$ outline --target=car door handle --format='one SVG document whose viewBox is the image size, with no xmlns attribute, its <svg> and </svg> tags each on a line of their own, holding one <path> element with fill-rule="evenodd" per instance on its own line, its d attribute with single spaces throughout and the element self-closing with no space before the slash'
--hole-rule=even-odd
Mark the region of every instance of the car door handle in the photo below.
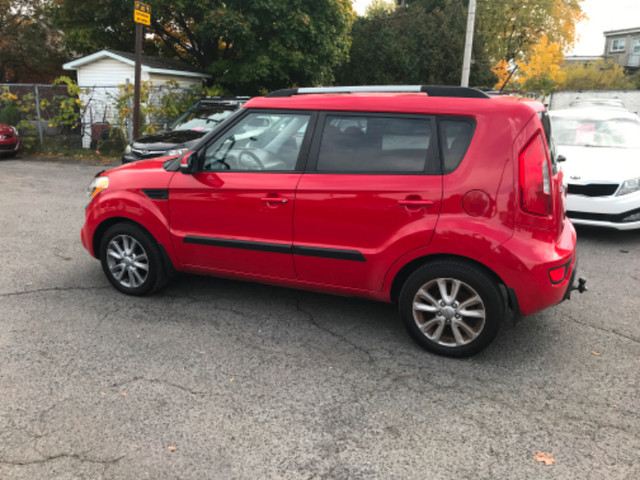
<svg viewBox="0 0 640 480">
<path fill-rule="evenodd" d="M 283 204 L 288 202 L 288 199 L 283 197 L 278 197 L 274 196 L 272 197 L 265 197 L 261 198 L 261 201 L 267 203 L 278 203 Z"/>
<path fill-rule="evenodd" d="M 434 205 L 434 201 L 428 200 L 409 199 L 399 200 L 398 203 L 399 205 L 405 207 L 411 207 L 415 208 L 424 207 L 429 207 Z"/>
</svg>

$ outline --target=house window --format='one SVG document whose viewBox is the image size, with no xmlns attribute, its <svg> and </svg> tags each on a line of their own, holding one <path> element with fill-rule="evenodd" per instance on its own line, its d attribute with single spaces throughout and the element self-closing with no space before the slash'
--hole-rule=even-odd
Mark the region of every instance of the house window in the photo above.
<svg viewBox="0 0 640 480">
<path fill-rule="evenodd" d="M 625 51 L 626 41 L 626 39 L 613 39 L 611 45 L 611 52 L 621 52 Z"/>
<path fill-rule="evenodd" d="M 632 53 L 635 54 L 640 54 L 640 38 L 635 38 L 633 42 Z"/>
</svg>

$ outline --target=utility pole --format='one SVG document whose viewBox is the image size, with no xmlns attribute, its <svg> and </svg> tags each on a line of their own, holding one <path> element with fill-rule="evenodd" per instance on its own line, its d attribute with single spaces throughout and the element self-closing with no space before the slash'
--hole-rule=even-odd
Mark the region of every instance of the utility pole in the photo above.
<svg viewBox="0 0 640 480">
<path fill-rule="evenodd" d="M 465 87 L 469 87 L 469 82 L 471 62 L 472 51 L 474 31 L 476 6 L 476 0 L 469 0 L 466 34 L 462 71 L 461 86 Z"/>
<path fill-rule="evenodd" d="M 143 29 L 142 25 L 150 25 L 150 15 L 151 11 L 150 6 L 139 1 L 134 1 L 134 8 L 135 36 L 135 55 L 134 88 L 133 123 L 133 136 L 132 140 L 139 137 L 140 118 L 140 104 L 141 70 L 142 43 L 143 35 Z"/>
<path fill-rule="evenodd" d="M 134 93 L 133 116 L 133 136 L 132 140 L 139 138 L 140 116 L 140 95 L 141 73 L 141 61 L 142 39 L 142 24 L 136 22 L 135 27 L 135 56 Z"/>
</svg>

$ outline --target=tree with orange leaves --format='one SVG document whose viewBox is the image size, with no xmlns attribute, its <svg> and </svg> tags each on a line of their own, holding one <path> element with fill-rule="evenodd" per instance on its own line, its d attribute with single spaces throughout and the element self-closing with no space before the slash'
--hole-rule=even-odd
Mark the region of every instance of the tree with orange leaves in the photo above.
<svg viewBox="0 0 640 480">
<path fill-rule="evenodd" d="M 566 73 L 563 69 L 564 63 L 564 55 L 560 44 L 550 42 L 547 36 L 543 35 L 538 44 L 534 47 L 528 62 L 518 62 L 519 72 L 518 82 L 525 90 L 532 91 L 540 91 L 545 94 L 551 93 L 560 84 L 566 79 Z"/>
</svg>

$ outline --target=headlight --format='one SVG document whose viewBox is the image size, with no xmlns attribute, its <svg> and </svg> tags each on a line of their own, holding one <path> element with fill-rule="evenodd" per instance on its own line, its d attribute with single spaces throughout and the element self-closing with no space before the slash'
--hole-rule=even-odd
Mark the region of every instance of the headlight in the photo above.
<svg viewBox="0 0 640 480">
<path fill-rule="evenodd" d="M 109 178 L 105 176 L 96 176 L 92 181 L 88 188 L 88 193 L 91 198 L 95 197 L 99 192 L 109 187 Z"/>
<path fill-rule="evenodd" d="M 132 150 L 131 145 L 127 145 L 124 151 L 125 156 L 126 155 L 130 154 Z"/>
<path fill-rule="evenodd" d="M 620 196 L 632 193 L 640 190 L 640 177 L 628 180 L 624 182 L 616 195 Z"/>
<path fill-rule="evenodd" d="M 18 130 L 14 127 L 10 127 L 12 128 L 15 135 L 18 136 L 19 136 Z"/>
<path fill-rule="evenodd" d="M 183 147 L 184 148 L 173 149 L 166 152 L 166 156 L 180 155 L 188 151 L 188 149 Z"/>
</svg>

